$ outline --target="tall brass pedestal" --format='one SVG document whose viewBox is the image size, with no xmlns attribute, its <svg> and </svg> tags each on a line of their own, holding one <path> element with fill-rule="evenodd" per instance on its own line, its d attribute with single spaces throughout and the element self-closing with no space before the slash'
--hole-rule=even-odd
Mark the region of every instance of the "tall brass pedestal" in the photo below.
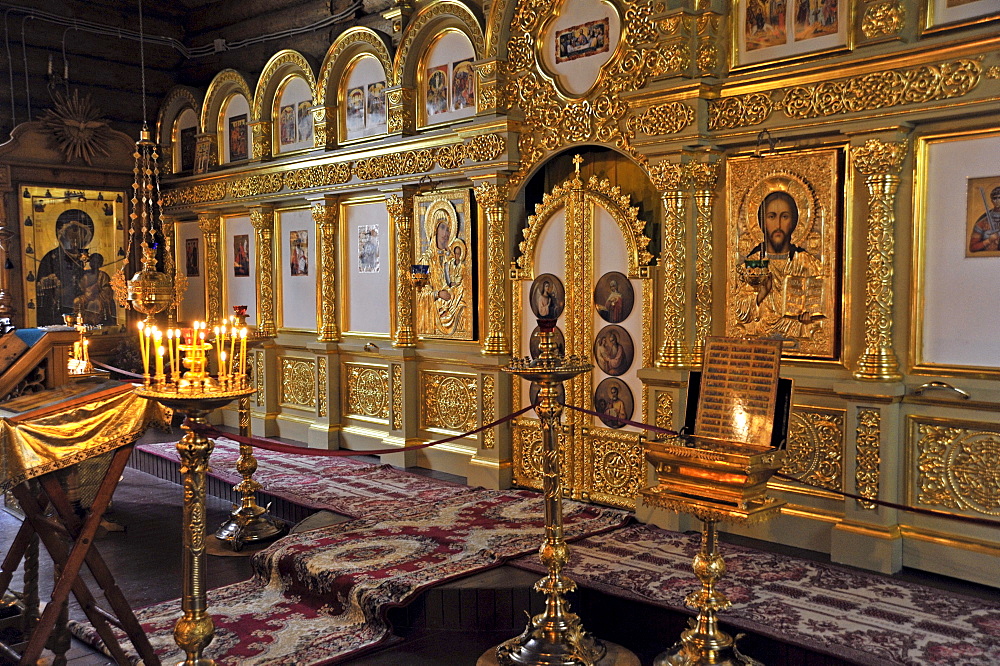
<svg viewBox="0 0 1000 666">
<path fill-rule="evenodd" d="M 186 656 L 182 666 L 214 666 L 214 660 L 202 658 L 202 652 L 214 639 L 214 624 L 207 608 L 205 579 L 206 495 L 206 479 L 213 442 L 194 430 L 197 425 L 207 425 L 207 415 L 236 399 L 252 394 L 255 389 L 222 390 L 191 393 L 152 390 L 148 388 L 137 388 L 136 394 L 155 400 L 187 417 L 182 427 L 187 432 L 176 446 L 180 456 L 183 481 L 183 531 L 182 574 L 183 580 L 182 607 L 183 615 L 174 626 L 174 639 Z"/>
<path fill-rule="evenodd" d="M 479 664 L 569 666 L 639 666 L 636 656 L 622 647 L 600 641 L 585 631 L 578 616 L 570 611 L 564 595 L 576 589 L 576 584 L 561 573 L 570 556 L 563 532 L 562 495 L 559 465 L 558 434 L 563 406 L 558 400 L 560 384 L 574 376 L 591 370 L 593 366 L 575 357 L 564 358 L 556 356 L 553 335 L 555 320 L 539 320 L 539 343 L 540 355 L 538 359 L 513 361 L 505 370 L 540 385 L 535 410 L 541 420 L 543 435 L 543 484 L 545 523 L 545 536 L 539 551 L 541 559 L 548 569 L 548 575 L 537 582 L 533 589 L 546 595 L 546 611 L 532 618 L 523 634 L 504 643 L 480 657 Z"/>
<path fill-rule="evenodd" d="M 767 497 L 767 481 L 783 464 L 785 452 L 772 447 L 695 437 L 648 444 L 647 457 L 656 469 L 660 484 L 642 492 L 647 504 L 692 514 L 702 520 L 704 527 L 701 551 L 694 557 L 693 570 L 703 587 L 685 598 L 686 606 L 699 611 L 678 642 L 655 659 L 654 666 L 719 666 L 758 665 L 762 663 L 740 653 L 733 638 L 719 628 L 717 613 L 730 608 L 731 602 L 715 585 L 726 572 L 725 562 L 717 549 L 717 522 L 724 521 L 748 523 L 763 520 L 776 514 L 783 503 Z"/>
</svg>

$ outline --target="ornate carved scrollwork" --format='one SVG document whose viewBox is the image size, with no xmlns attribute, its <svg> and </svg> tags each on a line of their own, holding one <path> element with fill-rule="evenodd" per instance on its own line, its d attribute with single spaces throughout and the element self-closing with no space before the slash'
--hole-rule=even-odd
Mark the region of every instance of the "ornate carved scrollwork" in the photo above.
<svg viewBox="0 0 1000 666">
<path fill-rule="evenodd" d="M 202 232 L 205 243 L 205 259 L 207 294 L 208 306 L 206 316 L 208 321 L 220 321 L 222 317 L 221 291 L 222 279 L 220 264 L 220 247 L 219 243 L 220 219 L 218 215 L 205 213 L 198 216 L 198 226 Z"/>
<path fill-rule="evenodd" d="M 858 408 L 857 413 L 855 480 L 857 493 L 864 497 L 874 499 L 878 498 L 880 479 L 880 461 L 881 415 L 878 409 Z M 873 502 L 857 501 L 860 507 L 871 510 L 877 507 Z"/>
<path fill-rule="evenodd" d="M 272 208 L 265 206 L 255 206 L 250 209 L 250 219 L 256 236 L 257 269 L 255 274 L 257 285 L 258 333 L 267 336 L 276 335 L 274 288 L 273 236 L 274 232 L 274 212 Z"/>
<path fill-rule="evenodd" d="M 386 420 L 389 418 L 389 371 L 387 367 L 379 367 L 351 364 L 345 364 L 345 368 L 347 388 L 345 409 L 347 413 Z"/>
<path fill-rule="evenodd" d="M 482 347 L 485 354 L 501 354 L 508 353 L 510 348 L 507 332 L 505 293 L 507 251 L 506 246 L 507 211 L 507 188 L 505 183 L 482 182 L 476 185 L 475 190 L 476 201 L 484 210 L 487 223 L 487 290 L 486 323 L 487 335 Z"/>
<path fill-rule="evenodd" d="M 922 505 L 940 506 L 992 516 L 1000 516 L 1000 488 L 996 482 L 996 462 L 1000 456 L 1000 433 L 987 424 L 980 426 L 972 424 L 962 427 L 942 423 L 916 420 L 912 422 L 912 435 L 918 455 L 916 470 L 917 501 Z"/>
<path fill-rule="evenodd" d="M 786 460 L 783 472 L 805 483 L 833 490 L 843 490 L 843 461 L 845 416 L 843 411 L 806 408 L 794 408 L 790 416 Z"/>
<path fill-rule="evenodd" d="M 413 193 L 408 191 L 399 196 L 394 194 L 386 198 L 386 207 L 396 235 L 396 312 L 397 326 L 394 345 L 398 347 L 413 347 L 417 344 L 414 327 L 413 291 L 409 272 L 413 254 L 412 226 L 413 206 Z"/>
<path fill-rule="evenodd" d="M 311 410 L 316 407 L 316 364 L 314 360 L 288 357 L 280 358 L 281 378 L 279 395 L 281 404 Z"/>
<path fill-rule="evenodd" d="M 887 142 L 873 139 L 852 151 L 854 167 L 864 175 L 869 194 L 869 217 L 868 222 L 865 312 L 865 349 L 859 359 L 855 377 L 866 380 L 893 381 L 900 379 L 899 364 L 894 350 L 892 325 L 894 293 L 893 284 L 894 233 L 895 221 L 895 194 L 900 180 L 899 175 L 907 150 L 907 144 L 903 142 Z"/>
<path fill-rule="evenodd" d="M 470 431 L 476 428 L 478 382 L 475 376 L 433 372 L 422 372 L 420 376 L 421 414 L 421 428 L 438 428 L 462 432 Z"/>
<path fill-rule="evenodd" d="M 336 239 L 339 209 L 335 201 L 329 201 L 325 204 L 314 204 L 311 210 L 318 231 L 319 241 L 318 253 L 320 268 L 318 277 L 320 298 L 320 320 L 318 324 L 319 331 L 318 340 L 327 342 L 340 340 L 339 330 L 336 319 Z"/>
</svg>

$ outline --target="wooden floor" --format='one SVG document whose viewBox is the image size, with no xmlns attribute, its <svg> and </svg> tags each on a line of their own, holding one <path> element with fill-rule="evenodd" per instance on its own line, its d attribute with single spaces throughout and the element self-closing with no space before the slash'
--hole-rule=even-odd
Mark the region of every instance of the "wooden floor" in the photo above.
<svg viewBox="0 0 1000 666">
<path fill-rule="evenodd" d="M 521 632 L 525 611 L 540 613 L 542 598 L 530 590 L 537 576 L 520 570 L 503 567 L 432 589 L 408 608 L 392 610 L 390 616 L 397 638 L 377 651 L 343 662 L 356 666 L 451 666 L 474 663 L 485 650 Z M 178 485 L 134 469 L 127 469 L 107 516 L 127 529 L 123 532 L 109 532 L 95 542 L 110 565 L 126 597 L 133 608 L 180 597 L 181 591 L 181 490 Z M 615 598 L 586 592 L 572 602 L 584 621 L 584 627 L 602 638 L 628 646 L 647 664 L 679 635 L 684 619 L 650 608 L 639 608 Z M 507 621 L 498 617 L 488 627 L 462 617 L 463 597 L 482 595 L 485 590 L 514 597 L 506 602 L 520 609 Z M 209 556 L 206 576 L 210 589 L 246 579 L 252 574 L 247 556 Z M 992 600 L 997 590 L 909 570 L 898 577 Z M 829 658 L 780 657 L 774 645 L 753 644 L 752 636 L 745 651 L 769 664 L 833 666 L 843 663 Z M 67 658 L 72 666 L 88 666 L 113 663 L 75 640 Z M 0 510 L 0 553 L 5 552 L 20 525 L 19 518 Z M 219 498 L 208 497 L 208 525 L 217 527 L 226 519 L 232 504 Z M 43 600 L 51 585 L 51 566 L 43 550 L 41 579 Z M 791 554 L 824 560 L 822 555 L 792 549 L 769 547 Z M 453 476 L 422 470 L 426 475 L 463 481 Z M 80 609 L 71 607 L 71 617 L 83 619 Z M 11 588 L 21 590 L 20 573 Z"/>
</svg>

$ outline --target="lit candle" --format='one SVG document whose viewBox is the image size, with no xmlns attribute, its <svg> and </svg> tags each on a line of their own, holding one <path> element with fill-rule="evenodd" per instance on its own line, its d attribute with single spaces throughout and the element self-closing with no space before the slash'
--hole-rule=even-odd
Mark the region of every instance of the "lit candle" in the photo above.
<svg viewBox="0 0 1000 666">
<path fill-rule="evenodd" d="M 163 378 L 164 362 L 165 348 L 161 345 L 157 346 L 156 369 L 156 374 L 158 378 Z"/>
<path fill-rule="evenodd" d="M 89 340 L 84 339 L 83 343 L 83 347 L 82 351 L 83 355 L 83 360 L 86 365 L 89 365 L 90 361 L 89 360 Z"/>
<path fill-rule="evenodd" d="M 240 359 L 240 373 L 245 379 L 246 371 L 246 352 L 247 328 L 243 327 L 240 331 L 241 344 Z"/>
<path fill-rule="evenodd" d="M 215 336 L 219 377 L 221 378 L 224 373 L 222 350 L 224 345 L 221 344 L 220 329 L 217 325 L 213 330 Z"/>
<path fill-rule="evenodd" d="M 175 357 L 178 365 L 174 369 L 174 374 L 175 378 L 178 378 L 180 374 L 182 366 L 182 360 L 180 347 L 182 332 L 178 327 L 175 331 Z"/>
<path fill-rule="evenodd" d="M 231 328 L 230 352 L 229 357 L 231 366 L 236 359 L 235 353 L 236 349 L 237 331 L 235 328 Z M 230 373 L 234 373 L 234 368 L 230 367 Z"/>
<path fill-rule="evenodd" d="M 227 358 L 226 352 L 222 351 L 220 355 L 221 361 L 219 375 L 220 381 L 228 374 L 224 372 L 224 368 Z"/>
<path fill-rule="evenodd" d="M 145 374 L 149 374 L 150 368 L 150 358 L 152 350 L 152 342 L 151 344 L 152 331 L 152 327 L 146 327 L 144 332 L 145 342 L 145 347 L 144 362 Z"/>
<path fill-rule="evenodd" d="M 167 329 L 167 342 L 169 361 L 172 372 L 176 372 L 176 367 L 174 349 L 174 329 Z"/>
</svg>

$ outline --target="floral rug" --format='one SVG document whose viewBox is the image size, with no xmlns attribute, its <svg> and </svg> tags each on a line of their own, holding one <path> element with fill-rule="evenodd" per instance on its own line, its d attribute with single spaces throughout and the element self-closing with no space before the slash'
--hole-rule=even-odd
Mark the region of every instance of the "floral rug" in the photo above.
<svg viewBox="0 0 1000 666">
<path fill-rule="evenodd" d="M 497 566 L 510 559 L 536 550 L 543 539 L 543 495 L 533 491 L 491 491 L 479 489 L 426 505 L 399 506 L 391 516 L 364 518 L 286 537 L 251 558 L 256 575 L 250 580 L 208 592 L 208 608 L 216 627 L 215 638 L 203 654 L 221 666 L 305 665 L 333 663 L 378 645 L 392 635 L 384 614 L 389 607 L 405 604 L 426 587 Z M 138 618 L 163 664 L 184 660 L 173 639 L 173 626 L 181 614 L 179 599 L 136 610 Z M 621 527 L 631 519 L 626 511 L 567 501 L 564 505 L 564 530 L 569 540 Z M 96 633 L 88 623 L 73 624 L 74 634 L 100 648 Z"/>
<path fill-rule="evenodd" d="M 887 664 L 969 666 L 995 666 L 1000 664 L 1000 600 L 993 603 L 832 565 L 725 544 L 720 547 L 728 571 L 718 586 L 734 604 L 731 609 L 719 615 L 725 631 L 735 627 L 861 664 L 882 666 Z M 691 568 L 692 558 L 700 548 L 701 536 L 667 531 L 648 525 L 634 525 L 579 541 L 570 548 L 571 560 L 564 573 L 583 587 L 666 608 L 683 609 L 685 595 L 699 587 Z M 545 573 L 537 557 L 522 557 L 509 564 L 529 571 Z M 751 655 L 766 662 L 768 655 Z"/>
<path fill-rule="evenodd" d="M 261 484 L 264 491 L 305 507 L 330 510 L 350 517 L 366 517 L 394 512 L 401 504 L 410 505 L 432 503 L 467 494 L 474 490 L 464 485 L 417 475 L 390 466 L 358 462 L 344 457 L 329 457 L 285 454 L 253 449 L 259 466 L 252 477 Z M 234 485 L 242 478 L 236 470 L 236 463 L 239 457 L 239 444 L 232 440 L 218 437 L 210 459 L 211 467 L 210 475 Z M 138 450 L 179 463 L 175 442 L 138 445 Z"/>
</svg>

